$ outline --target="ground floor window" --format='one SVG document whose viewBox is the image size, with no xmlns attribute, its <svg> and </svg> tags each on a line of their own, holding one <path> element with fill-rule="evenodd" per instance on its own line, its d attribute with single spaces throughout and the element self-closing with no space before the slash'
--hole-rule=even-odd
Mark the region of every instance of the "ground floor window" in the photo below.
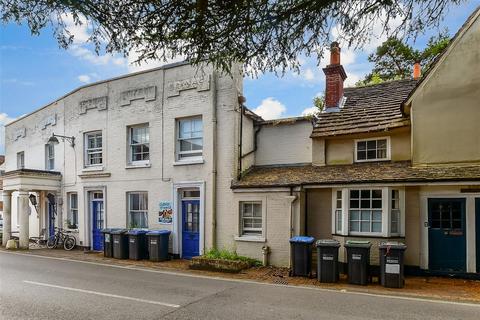
<svg viewBox="0 0 480 320">
<path fill-rule="evenodd" d="M 333 217 L 335 224 L 334 232 L 338 234 L 347 235 L 397 236 L 401 234 L 402 199 L 403 191 L 399 188 L 383 187 L 377 188 L 352 188 L 334 189 L 333 192 L 334 203 L 333 208 Z"/>
<path fill-rule="evenodd" d="M 71 229 L 76 229 L 78 226 L 78 194 L 76 193 L 69 193 L 68 196 L 68 206 L 67 223 L 67 227 Z"/>
<path fill-rule="evenodd" d="M 148 192 L 130 192 L 127 194 L 128 202 L 128 224 L 129 228 L 148 228 Z"/>
<path fill-rule="evenodd" d="M 262 214 L 262 203 L 259 201 L 241 201 L 240 204 L 240 234 L 243 236 L 262 236 L 263 229 L 262 228 L 263 223 Z"/>
</svg>

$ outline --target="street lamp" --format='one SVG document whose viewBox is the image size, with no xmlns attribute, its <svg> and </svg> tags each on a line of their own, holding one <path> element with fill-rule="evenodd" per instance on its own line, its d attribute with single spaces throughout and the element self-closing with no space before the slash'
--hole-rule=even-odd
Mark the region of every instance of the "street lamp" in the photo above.
<svg viewBox="0 0 480 320">
<path fill-rule="evenodd" d="M 58 141 L 57 137 L 62 138 L 63 141 L 67 140 L 68 141 L 69 141 L 71 147 L 73 148 L 75 145 L 75 138 L 74 136 L 70 137 L 61 135 L 57 135 L 53 133 L 52 132 L 52 136 L 49 138 L 48 143 L 49 144 L 55 144 L 53 145 L 59 144 L 59 139 Z"/>
</svg>

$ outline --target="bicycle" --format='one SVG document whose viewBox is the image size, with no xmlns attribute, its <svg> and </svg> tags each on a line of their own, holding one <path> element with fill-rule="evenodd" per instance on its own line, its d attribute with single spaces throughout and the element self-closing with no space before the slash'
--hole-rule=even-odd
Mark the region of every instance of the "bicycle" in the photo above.
<svg viewBox="0 0 480 320">
<path fill-rule="evenodd" d="M 68 251 L 72 250 L 76 245 L 76 238 L 70 235 L 62 229 L 60 228 L 55 227 L 55 234 L 49 237 L 47 241 L 47 248 L 52 249 L 56 248 L 59 245 L 63 244 L 64 249 Z"/>
</svg>

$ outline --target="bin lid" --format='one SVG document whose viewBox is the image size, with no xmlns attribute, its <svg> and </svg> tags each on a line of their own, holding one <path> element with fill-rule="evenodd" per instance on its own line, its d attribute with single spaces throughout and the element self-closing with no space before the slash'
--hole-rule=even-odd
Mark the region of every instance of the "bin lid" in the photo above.
<svg viewBox="0 0 480 320">
<path fill-rule="evenodd" d="M 388 248 L 393 249 L 401 249 L 405 250 L 407 247 L 404 243 L 396 241 L 390 241 L 386 242 L 382 242 L 379 246 L 379 248 L 384 249 Z"/>
<path fill-rule="evenodd" d="M 153 235 L 157 235 L 168 234 L 168 236 L 171 232 L 170 230 L 151 230 L 146 233 L 147 236 Z"/>
<path fill-rule="evenodd" d="M 123 234 L 127 232 L 129 230 L 120 228 L 118 229 L 112 229 L 110 233 L 113 234 Z"/>
<path fill-rule="evenodd" d="M 332 239 L 321 239 L 316 241 L 316 246 L 319 247 L 340 247 L 340 245 L 339 241 Z"/>
<path fill-rule="evenodd" d="M 315 239 L 313 237 L 305 236 L 295 236 L 290 239 L 290 243 L 304 243 L 311 244 L 313 243 Z"/>
<path fill-rule="evenodd" d="M 365 248 L 369 248 L 371 247 L 371 243 L 369 241 L 357 240 L 349 240 L 345 242 L 345 247 L 352 247 Z"/>
<path fill-rule="evenodd" d="M 149 230 L 136 229 L 132 229 L 127 232 L 128 235 L 142 235 L 147 233 L 148 231 Z"/>
</svg>

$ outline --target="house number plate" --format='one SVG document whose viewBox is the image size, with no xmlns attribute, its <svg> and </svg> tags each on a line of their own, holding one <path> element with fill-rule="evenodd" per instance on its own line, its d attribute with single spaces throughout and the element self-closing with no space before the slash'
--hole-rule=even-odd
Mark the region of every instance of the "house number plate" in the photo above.
<svg viewBox="0 0 480 320">
<path fill-rule="evenodd" d="M 352 260 L 360 260 L 362 259 L 362 255 L 360 254 L 352 254 Z"/>
<path fill-rule="evenodd" d="M 155 245 L 157 244 L 157 241 L 156 240 L 152 240 L 151 239 L 150 244 Z"/>
<path fill-rule="evenodd" d="M 389 274 L 399 274 L 400 272 L 400 265 L 398 264 L 389 264 L 387 263 L 385 267 L 385 272 Z"/>
<path fill-rule="evenodd" d="M 323 254 L 322 256 L 322 260 L 331 261 L 333 261 L 333 257 L 334 259 L 333 255 L 329 254 Z"/>
</svg>

